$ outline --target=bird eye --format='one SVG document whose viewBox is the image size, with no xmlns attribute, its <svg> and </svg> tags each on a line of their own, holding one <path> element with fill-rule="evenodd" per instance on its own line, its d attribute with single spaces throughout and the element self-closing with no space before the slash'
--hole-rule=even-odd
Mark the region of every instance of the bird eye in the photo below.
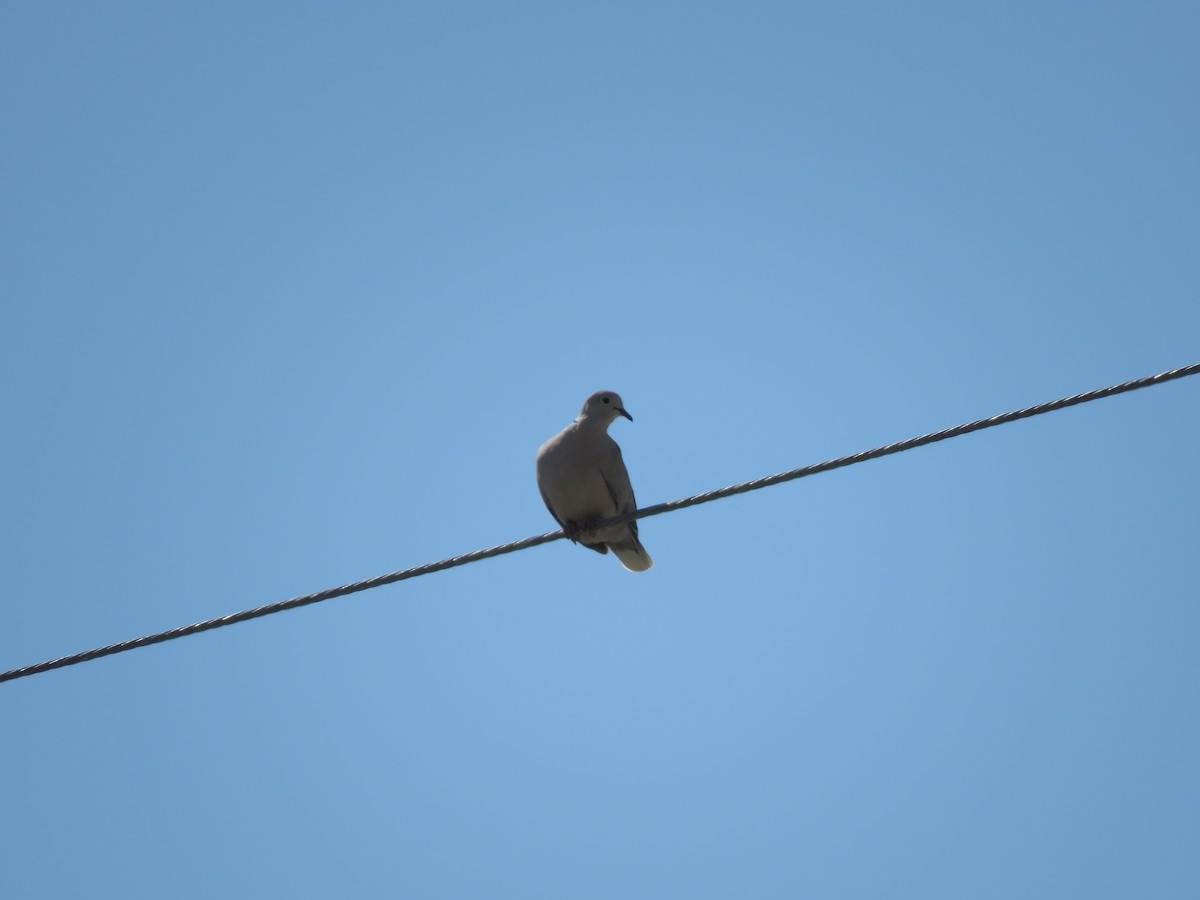
<svg viewBox="0 0 1200 900">
<path fill-rule="evenodd" d="M 609 404 L 610 402 L 610 398 L 606 396 L 602 398 L 602 402 L 605 404 Z"/>
</svg>

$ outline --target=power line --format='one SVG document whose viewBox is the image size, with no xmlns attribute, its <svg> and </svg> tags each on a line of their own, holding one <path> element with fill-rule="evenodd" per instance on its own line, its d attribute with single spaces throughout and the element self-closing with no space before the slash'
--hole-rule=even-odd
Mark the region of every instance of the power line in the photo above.
<svg viewBox="0 0 1200 900">
<path fill-rule="evenodd" d="M 842 457 L 696 495 L 647 507 L 600 522 L 597 527 L 648 517 L 748 492 L 912 449 L 996 426 L 1200 373 L 1200 362 L 1146 377 L 1013 411 Z M 536 546 L 566 537 L 562 531 L 555 531 L 437 561 L 185 626 L 50 660 L 0 673 L 0 682 L 8 681 L 269 615 Z"/>
</svg>

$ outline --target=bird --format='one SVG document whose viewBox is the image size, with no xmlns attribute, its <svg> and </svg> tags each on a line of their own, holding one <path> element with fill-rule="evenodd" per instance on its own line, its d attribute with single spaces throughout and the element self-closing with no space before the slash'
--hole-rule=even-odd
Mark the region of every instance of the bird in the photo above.
<svg viewBox="0 0 1200 900">
<path fill-rule="evenodd" d="M 637 510 L 636 500 L 619 446 L 608 434 L 608 428 L 619 416 L 633 421 L 620 396 L 612 391 L 598 391 L 587 398 L 577 418 L 539 448 L 536 460 L 537 483 L 546 506 L 570 540 L 604 555 L 611 549 L 626 570 L 638 572 L 650 569 L 654 563 L 638 538 L 637 520 L 596 529 L 597 521 Z"/>
</svg>

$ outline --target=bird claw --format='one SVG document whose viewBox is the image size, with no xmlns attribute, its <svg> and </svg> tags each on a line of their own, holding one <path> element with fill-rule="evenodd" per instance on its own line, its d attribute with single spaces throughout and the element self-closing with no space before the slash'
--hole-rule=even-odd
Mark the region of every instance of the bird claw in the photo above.
<svg viewBox="0 0 1200 900">
<path fill-rule="evenodd" d="M 578 543 L 586 536 L 592 535 L 601 520 L 599 519 L 592 519 L 580 525 L 573 521 L 568 520 L 563 528 L 565 536 L 573 543 Z"/>
</svg>

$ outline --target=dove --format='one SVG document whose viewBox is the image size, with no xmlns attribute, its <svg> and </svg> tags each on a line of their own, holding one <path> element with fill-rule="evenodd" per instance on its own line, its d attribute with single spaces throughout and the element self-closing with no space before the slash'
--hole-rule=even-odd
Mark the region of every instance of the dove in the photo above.
<svg viewBox="0 0 1200 900">
<path fill-rule="evenodd" d="M 619 446 L 608 434 L 610 424 L 621 416 L 633 421 L 619 395 L 611 391 L 599 391 L 587 398 L 578 417 L 561 432 L 542 445 L 537 453 L 536 472 L 539 490 L 548 509 L 570 539 L 602 554 L 612 551 L 627 570 L 637 572 L 648 570 L 654 563 L 638 539 L 637 520 L 595 530 L 596 521 L 636 510 L 635 497 Z"/>
</svg>

